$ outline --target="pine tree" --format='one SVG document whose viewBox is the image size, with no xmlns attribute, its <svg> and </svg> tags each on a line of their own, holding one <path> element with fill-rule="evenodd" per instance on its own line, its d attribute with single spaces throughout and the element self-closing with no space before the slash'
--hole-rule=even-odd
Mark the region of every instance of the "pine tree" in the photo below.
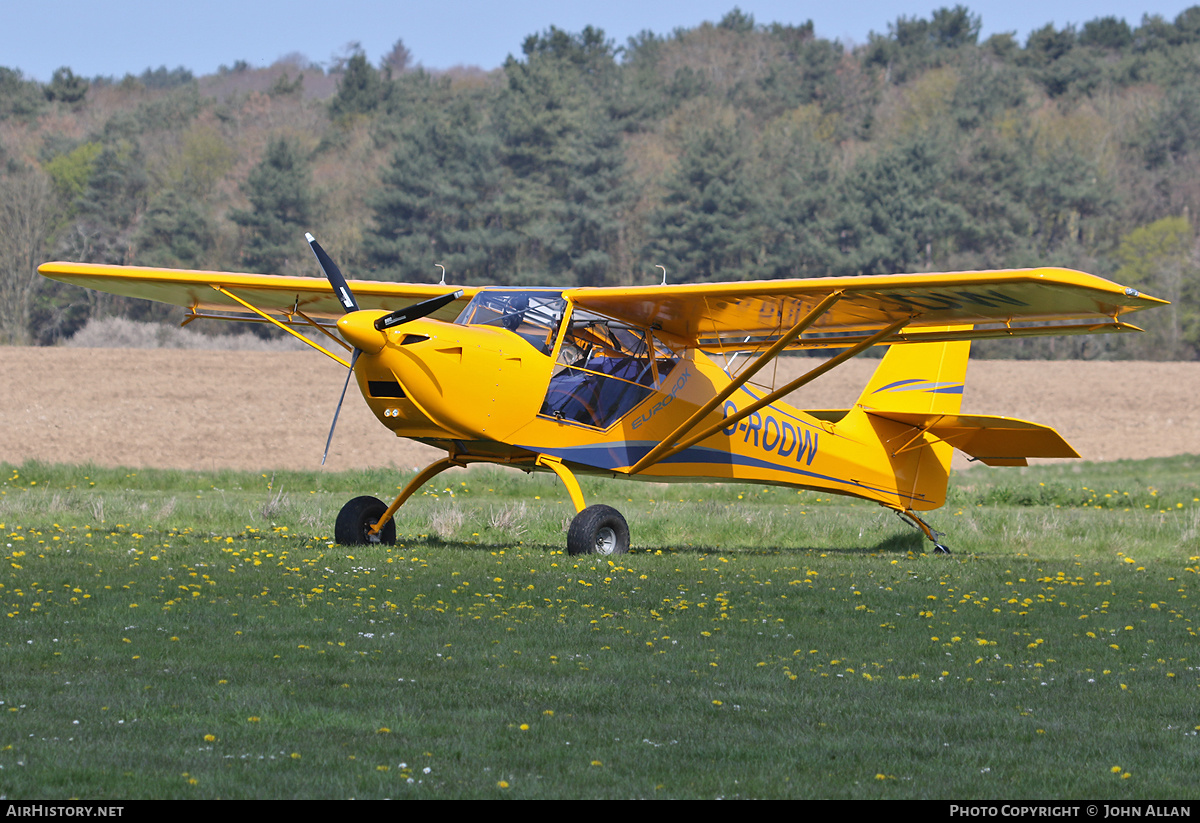
<svg viewBox="0 0 1200 823">
<path fill-rule="evenodd" d="M 504 68 L 509 82 L 497 105 L 504 161 L 509 173 L 501 203 L 504 227 L 518 239 L 512 264 L 514 282 L 530 282 L 596 285 L 616 280 L 624 257 L 622 222 L 633 191 L 625 176 L 623 147 L 617 125 L 608 114 L 608 101 L 620 90 L 613 48 L 600 31 L 589 27 L 576 36 L 554 28 L 525 40 L 523 62 L 510 57 Z"/>
<path fill-rule="evenodd" d="M 252 272 L 279 273 L 300 265 L 307 252 L 303 239 L 304 232 L 310 229 L 314 211 L 310 169 L 297 146 L 290 140 L 279 138 L 270 143 L 262 160 L 250 174 L 243 188 L 253 207 L 247 211 L 238 210 L 230 213 L 230 219 L 245 229 L 247 235 L 242 255 L 243 264 Z"/>
<path fill-rule="evenodd" d="M 665 265 L 672 281 L 702 281 L 752 279 L 765 276 L 759 265 L 763 220 L 760 200 L 750 181 L 750 158 L 745 149 L 745 142 L 734 126 L 718 125 L 695 133 L 686 142 L 676 170 L 666 183 L 667 193 L 660 207 L 650 216 L 648 232 L 650 240 L 644 254 L 649 263 Z"/>
<path fill-rule="evenodd" d="M 948 173 L 943 157 L 947 153 L 931 134 L 916 138 L 856 167 L 850 176 L 840 215 L 836 223 L 841 255 L 838 274 L 882 274 L 926 270 L 932 267 L 933 253 L 944 253 L 943 244 L 970 218 L 962 206 L 946 198 L 944 191 Z"/>
<path fill-rule="evenodd" d="M 364 54 L 360 51 L 350 57 L 338 87 L 338 91 L 330 103 L 330 113 L 333 118 L 340 118 L 352 115 L 369 113 L 379 106 L 384 92 L 384 87 L 376 70 L 368 63 Z"/>
<path fill-rule="evenodd" d="M 383 189 L 371 200 L 376 225 L 368 230 L 364 243 L 371 266 L 388 276 L 422 283 L 437 274 L 434 264 L 443 264 L 454 282 L 473 284 L 503 282 L 506 251 L 496 203 L 501 187 L 498 140 L 483 128 L 473 108 L 465 103 L 441 116 L 426 112 L 400 134 L 391 165 L 382 177 Z"/>
<path fill-rule="evenodd" d="M 83 188 L 73 204 L 81 230 L 89 239 L 86 259 L 93 262 L 128 264 L 129 240 L 136 219 L 145 207 L 149 181 L 140 147 L 133 139 L 119 138 L 103 145 L 93 160 Z"/>
<path fill-rule="evenodd" d="M 27 118 L 34 117 L 45 105 L 45 97 L 38 83 L 33 80 L 26 80 L 20 70 L 0 66 L 0 121 L 12 116 Z"/>
<path fill-rule="evenodd" d="M 156 266 L 174 268 L 200 268 L 203 264 L 205 255 L 213 247 L 213 234 L 207 220 L 194 201 L 179 194 L 173 190 L 166 190 L 151 200 L 134 236 L 137 250 L 134 261 L 137 265 Z"/>
<path fill-rule="evenodd" d="M 54 71 L 51 82 L 45 89 L 45 95 L 49 101 L 58 101 L 69 104 L 75 104 L 81 102 L 85 97 L 89 88 L 89 84 L 87 80 L 74 74 L 70 68 L 64 66 Z"/>
</svg>

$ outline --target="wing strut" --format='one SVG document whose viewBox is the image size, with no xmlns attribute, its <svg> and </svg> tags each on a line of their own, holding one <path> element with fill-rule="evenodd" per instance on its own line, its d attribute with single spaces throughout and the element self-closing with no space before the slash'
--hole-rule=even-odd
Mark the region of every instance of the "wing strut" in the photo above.
<svg viewBox="0 0 1200 823">
<path fill-rule="evenodd" d="M 784 349 L 843 297 L 844 291 L 838 290 L 825 297 L 795 325 L 752 363 L 724 389 L 705 404 L 665 438 L 631 468 L 630 473 L 635 474 L 657 461 L 669 449 L 692 430 L 702 420 L 776 357 Z"/>
<path fill-rule="evenodd" d="M 215 290 L 234 300 L 261 317 L 315 349 L 341 364 L 350 370 L 351 364 L 304 336 L 289 327 L 221 286 L 211 285 Z"/>
<path fill-rule="evenodd" d="M 352 351 L 352 347 L 343 340 L 335 336 L 325 327 L 315 321 L 297 308 L 293 308 L 292 314 L 300 317 L 317 330 L 328 337 L 348 351 Z"/>
<path fill-rule="evenodd" d="M 786 385 L 768 394 L 735 414 L 725 417 L 706 427 L 700 432 L 682 440 L 687 433 L 682 426 L 658 447 L 654 449 L 630 469 L 630 474 L 640 472 L 654 463 L 672 456 L 709 437 L 718 431 L 738 422 L 764 407 L 771 404 L 868 348 L 888 338 L 909 322 L 910 318 L 901 318 Z M 735 381 L 734 389 L 740 387 L 745 381 Z M 722 395 L 729 396 L 723 391 Z"/>
</svg>

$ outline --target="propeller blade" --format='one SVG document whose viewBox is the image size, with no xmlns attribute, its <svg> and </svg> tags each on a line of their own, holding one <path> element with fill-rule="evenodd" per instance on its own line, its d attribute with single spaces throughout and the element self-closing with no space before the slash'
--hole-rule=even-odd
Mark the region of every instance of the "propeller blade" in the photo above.
<svg viewBox="0 0 1200 823">
<path fill-rule="evenodd" d="M 317 242 L 311 233 L 306 233 L 305 237 L 311 248 L 322 270 L 346 312 L 350 312 L 359 310 L 358 304 L 349 288 L 346 280 L 337 266 Z"/>
<path fill-rule="evenodd" d="M 406 322 L 424 317 L 436 311 L 458 299 L 465 293 L 460 289 L 455 292 L 427 300 L 393 312 L 377 319 L 374 323 L 374 327 L 381 332 Z"/>
<path fill-rule="evenodd" d="M 348 387 L 350 378 L 353 374 L 354 366 L 361 352 L 356 347 L 353 351 L 350 367 L 343 390 L 336 408 L 330 431 L 322 458 L 321 465 L 325 465 L 326 460 L 336 425 Z"/>
</svg>

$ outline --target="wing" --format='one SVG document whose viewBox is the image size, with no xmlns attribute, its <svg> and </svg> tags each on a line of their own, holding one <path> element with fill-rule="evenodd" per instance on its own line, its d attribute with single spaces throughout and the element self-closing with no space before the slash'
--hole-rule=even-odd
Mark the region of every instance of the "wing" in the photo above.
<svg viewBox="0 0 1200 823">
<path fill-rule="evenodd" d="M 49 278 L 100 291 L 176 305 L 188 309 L 191 317 L 215 317 L 219 319 L 257 319 L 255 313 L 229 295 L 235 296 L 268 314 L 291 319 L 296 314 L 317 321 L 335 320 L 345 312 L 326 279 L 256 274 L 180 270 L 58 262 L 50 262 L 39 267 L 39 272 Z M 361 308 L 393 311 L 446 293 L 447 286 L 354 280 L 350 285 Z M 437 319 L 454 320 L 465 304 L 479 289 L 467 287 L 462 297 L 432 314 Z"/>
<path fill-rule="evenodd" d="M 956 273 L 887 275 L 623 288 L 580 288 L 565 293 L 578 306 L 637 325 L 664 330 L 693 347 L 709 349 L 738 348 L 775 342 L 803 321 L 805 333 L 789 343 L 786 348 L 848 346 L 907 317 L 900 332 L 890 342 L 1139 330 L 1119 320 L 1120 315 L 1166 302 L 1092 275 L 1061 268 Z M 921 328 L 952 325 L 976 327 L 949 333 L 921 333 Z"/>
</svg>

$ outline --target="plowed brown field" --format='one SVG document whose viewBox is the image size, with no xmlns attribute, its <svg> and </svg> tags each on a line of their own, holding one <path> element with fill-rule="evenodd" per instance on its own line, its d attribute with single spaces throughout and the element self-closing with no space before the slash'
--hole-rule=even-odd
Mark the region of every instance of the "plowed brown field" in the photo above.
<svg viewBox="0 0 1200 823">
<path fill-rule="evenodd" d="M 196 469 L 316 469 L 346 371 L 324 358 L 303 351 L 286 353 L 0 347 L 0 460 L 16 464 L 26 460 L 118 466 Z M 1098 461 L 1200 453 L 1200 363 L 1066 362 L 972 361 L 962 411 L 1016 417 L 1053 426 L 1087 459 Z M 361 467 L 413 468 L 429 462 L 443 453 L 393 436 L 377 422 L 351 386 L 327 464 L 332 471 Z M 853 361 L 813 382 L 790 399 L 800 408 L 839 408 L 852 404 L 878 361 Z M 779 369 L 794 373 L 814 361 L 782 360 Z"/>
</svg>

